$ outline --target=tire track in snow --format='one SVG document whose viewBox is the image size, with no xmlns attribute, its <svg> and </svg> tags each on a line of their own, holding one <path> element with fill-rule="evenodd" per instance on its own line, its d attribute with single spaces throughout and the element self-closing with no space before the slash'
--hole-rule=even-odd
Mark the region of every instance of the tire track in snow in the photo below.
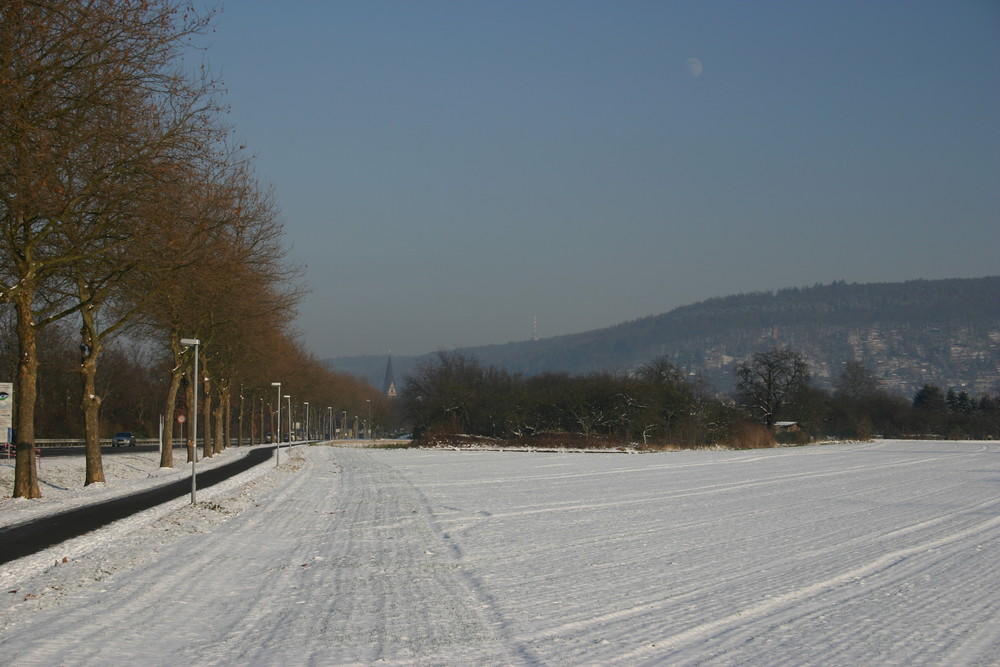
<svg viewBox="0 0 1000 667">
<path fill-rule="evenodd" d="M 786 450 L 779 456 L 746 456 L 741 466 L 714 462 L 728 453 L 655 457 L 616 479 L 606 464 L 562 457 L 559 476 L 547 464 L 554 456 L 456 454 L 436 459 L 418 452 L 382 453 L 428 496 L 442 526 L 458 541 L 469 570 L 477 573 L 506 621 L 511 642 L 528 648 L 536 663 L 630 665 L 645 659 L 662 664 L 889 664 L 978 664 L 997 645 L 995 583 L 1000 581 L 1000 563 L 987 556 L 1000 540 L 993 444 L 897 443 Z M 679 476 L 661 460 L 689 460 Z M 688 642 L 665 647 L 663 642 L 689 631 Z"/>
<path fill-rule="evenodd" d="M 633 473 L 606 475 L 609 459 L 403 451 L 309 450 L 300 473 L 281 468 L 241 503 L 243 513 L 167 544 L 151 540 L 144 559 L 113 567 L 106 559 L 134 553 L 134 547 L 92 555 L 47 573 L 62 577 L 62 605 L 54 594 L 15 604 L 9 627 L 0 634 L 0 656 L 18 665 L 85 664 L 634 664 L 645 660 L 669 664 L 989 664 L 1000 645 L 998 483 L 996 448 L 968 459 L 975 446 L 899 443 L 870 447 L 832 446 L 820 456 L 805 448 L 736 465 L 689 466 L 681 475 L 670 475 L 662 460 L 714 461 L 728 453 L 629 458 Z M 556 460 L 574 475 L 538 482 L 538 468 Z M 221 514 L 232 502 L 223 498 L 220 511 L 207 507 L 185 509 L 178 521 Z M 68 576 L 91 560 L 96 576 L 76 585 Z M 943 454 L 951 454 L 932 464 L 907 465 Z M 676 496 L 715 485 L 717 492 Z M 747 486 L 770 477 L 782 482 Z M 633 463 L 648 459 L 648 472 Z"/>
<path fill-rule="evenodd" d="M 106 530 L 119 540 L 50 570 L 45 576 L 60 583 L 41 597 L 48 607 L 31 619 L 36 628 L 43 628 L 26 647 L 18 646 L 16 633 L 0 641 L 0 647 L 6 655 L 17 656 L 16 665 L 139 663 L 152 665 L 177 663 L 179 655 L 193 655 L 184 661 L 194 665 L 205 655 L 191 652 L 201 637 L 214 632 L 224 608 L 227 616 L 244 615 L 255 604 L 251 595 L 239 596 L 237 592 L 252 590 L 252 576 L 244 571 L 235 576 L 224 571 L 226 563 L 235 563 L 232 540 L 226 538 L 228 525 L 222 523 L 230 512 L 222 508 L 248 492 L 245 487 L 197 506 L 184 505 L 132 534 L 123 534 L 115 523 Z M 270 469 L 268 476 L 257 480 L 261 488 L 280 483 L 275 499 L 300 485 L 302 476 L 291 475 L 287 464 L 281 470 Z M 126 632 L 130 637 L 109 654 L 108 639 Z M 260 515 L 251 510 L 241 517 L 252 526 L 261 523 Z M 254 503 L 244 497 L 239 505 L 244 508 Z M 47 600 L 58 596 L 51 591 L 56 590 L 66 599 Z M 18 613 L 12 625 L 22 620 Z M 183 619 L 180 623 L 171 622 L 171 618 Z M 148 546 L 136 545 L 145 539 Z"/>
<path fill-rule="evenodd" d="M 148 562 L 115 565 L 98 563 L 96 577 L 66 588 L 62 601 L 50 594 L 47 609 L 32 613 L 31 626 L 47 628 L 44 637 L 21 638 L 16 617 L 0 638 L 0 653 L 17 665 L 79 664 L 83 665 L 124 664 L 164 665 L 409 663 L 442 664 L 454 661 L 488 665 L 512 663 L 504 646 L 481 613 L 482 601 L 469 589 L 456 561 L 432 527 L 418 493 L 387 465 L 376 463 L 364 451 L 315 447 L 295 451 L 302 469 L 293 473 L 287 465 L 274 474 L 272 487 L 258 494 L 239 514 L 204 531 L 145 552 Z M 214 512 L 203 507 L 182 512 Z"/>
<path fill-rule="evenodd" d="M 285 612 L 296 615 L 275 624 L 275 633 L 258 639 L 249 632 L 236 633 L 226 639 L 229 645 L 243 647 L 235 654 L 240 661 L 259 662 L 279 658 L 298 663 L 296 644 L 307 662 L 405 663 L 417 659 L 426 664 L 443 663 L 462 655 L 479 664 L 509 664 L 504 648 L 479 612 L 481 603 L 465 585 L 456 561 L 430 525 L 423 498 L 389 466 L 375 462 L 365 450 L 321 449 L 315 454 L 327 457 L 339 467 L 336 493 L 325 494 L 325 503 L 313 508 L 330 523 L 319 531 L 312 561 L 308 552 L 302 552 L 303 564 L 291 563 L 291 574 L 303 580 L 298 589 L 304 600 Z M 266 623 L 267 613 L 261 613 L 258 625 Z M 293 533 L 301 536 L 305 530 L 298 526 Z M 315 653 L 307 653 L 305 647 L 312 646 Z M 231 653 L 220 664 L 233 658 Z"/>
<path fill-rule="evenodd" d="M 834 605 L 855 593 L 845 593 L 841 590 L 845 585 L 882 575 L 913 556 L 926 553 L 970 538 L 985 539 L 983 535 L 995 534 L 1000 527 L 1000 517 L 994 517 L 965 529 L 911 546 L 886 553 L 869 562 L 826 579 L 780 594 L 727 615 L 655 641 L 657 658 L 648 664 L 652 665 L 662 662 L 664 655 L 680 653 L 685 646 L 697 646 L 698 660 L 704 660 L 706 653 L 704 642 L 707 638 L 720 636 L 765 617 L 779 615 L 783 612 L 802 613 L 794 610 L 810 599 L 826 595 L 835 598 L 825 604 Z M 652 651 L 645 647 L 637 651 L 620 657 L 624 662 L 637 664 L 638 659 L 644 654 L 648 655 Z"/>
</svg>

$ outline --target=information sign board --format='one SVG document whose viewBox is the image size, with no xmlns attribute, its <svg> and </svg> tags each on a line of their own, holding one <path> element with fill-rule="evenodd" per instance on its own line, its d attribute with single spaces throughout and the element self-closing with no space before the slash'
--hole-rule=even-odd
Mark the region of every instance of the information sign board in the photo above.
<svg viewBox="0 0 1000 667">
<path fill-rule="evenodd" d="M 8 443 L 12 441 L 13 419 L 13 383 L 7 382 L 0 382 L 0 436 L 3 436 Z"/>
</svg>

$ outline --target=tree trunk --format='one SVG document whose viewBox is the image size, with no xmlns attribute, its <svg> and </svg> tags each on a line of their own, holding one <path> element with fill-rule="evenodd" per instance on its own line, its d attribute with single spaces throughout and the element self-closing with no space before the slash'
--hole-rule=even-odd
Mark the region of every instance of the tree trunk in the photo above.
<svg viewBox="0 0 1000 667">
<path fill-rule="evenodd" d="M 232 446 L 232 402 L 231 389 L 228 381 L 226 381 L 222 397 L 224 409 L 224 420 L 223 418 L 224 431 L 222 439 L 222 445 L 223 449 Z M 240 425 L 240 433 L 242 430 L 242 425 Z"/>
<path fill-rule="evenodd" d="M 160 467 L 173 467 L 173 460 L 172 449 L 176 401 L 183 374 L 183 359 L 180 349 L 178 335 L 171 333 L 171 347 L 173 352 L 174 368 L 171 372 L 170 381 L 164 411 L 164 435 L 165 441 L 162 447 L 160 461 Z"/>
<path fill-rule="evenodd" d="M 216 383 L 217 390 L 215 405 L 213 410 L 214 430 L 214 453 L 221 453 L 228 445 L 228 428 L 227 424 L 228 414 L 227 405 L 228 395 L 227 382 L 223 379 Z"/>
<path fill-rule="evenodd" d="M 211 386 L 208 374 L 207 360 L 202 356 L 201 363 L 202 367 L 200 372 L 203 378 L 203 426 L 202 430 L 203 436 L 203 458 L 210 458 L 214 452 L 212 437 L 211 421 L 212 415 Z"/>
<path fill-rule="evenodd" d="M 82 349 L 82 361 L 80 371 L 82 384 L 81 407 L 83 413 L 85 428 L 85 485 L 105 482 L 101 452 L 99 414 L 101 399 L 97 394 L 96 385 L 97 361 L 100 345 L 94 327 L 92 313 L 85 308 L 82 312 L 83 325 L 81 329 Z"/>
<path fill-rule="evenodd" d="M 269 428 L 271 435 L 272 433 L 271 441 L 276 443 L 275 430 L 275 417 L 273 407 L 268 403 L 268 417 L 269 419 L 267 428 Z M 263 419 L 263 411 L 264 409 L 262 404 L 262 421 Z M 262 425 L 262 430 L 264 428 Z"/>
<path fill-rule="evenodd" d="M 162 444 L 160 460 L 160 467 L 164 467 L 169 468 L 173 467 L 173 456 L 172 452 L 175 416 L 175 408 L 177 396 L 180 386 L 181 375 L 180 372 L 172 372 L 166 400 L 164 408 L 164 440 Z"/>
<path fill-rule="evenodd" d="M 239 407 L 238 412 L 238 425 L 237 432 L 238 441 L 237 446 L 243 446 L 245 413 L 245 401 L 243 391 L 241 386 Z M 252 434 L 251 436 L 251 442 L 252 440 Z"/>
<path fill-rule="evenodd" d="M 255 415 L 255 409 L 256 401 L 254 398 L 254 392 L 251 392 L 251 398 L 249 408 L 249 443 L 251 447 L 257 444 L 256 437 L 257 433 Z"/>
<path fill-rule="evenodd" d="M 187 462 L 193 461 L 195 457 L 195 449 L 197 444 L 194 439 L 192 431 L 193 427 L 193 421 L 195 417 L 195 412 L 192 408 L 194 399 L 194 394 L 195 382 L 190 380 L 191 375 L 189 374 L 189 380 L 185 388 L 185 401 L 187 418 L 184 427 L 184 432 L 186 433 L 187 449 Z"/>
<path fill-rule="evenodd" d="M 219 453 L 225 449 L 225 402 L 221 393 L 217 398 L 215 406 L 213 410 L 214 428 L 214 453 Z"/>
<path fill-rule="evenodd" d="M 36 331 L 34 326 L 32 310 L 34 292 L 27 284 L 22 284 L 21 288 L 15 292 L 13 299 L 15 305 L 17 318 L 17 334 L 20 353 L 18 367 L 16 402 L 16 455 L 13 497 L 22 498 L 41 498 L 37 474 L 34 445 L 35 436 L 34 413 L 37 394 L 37 373 L 38 365 Z"/>
</svg>

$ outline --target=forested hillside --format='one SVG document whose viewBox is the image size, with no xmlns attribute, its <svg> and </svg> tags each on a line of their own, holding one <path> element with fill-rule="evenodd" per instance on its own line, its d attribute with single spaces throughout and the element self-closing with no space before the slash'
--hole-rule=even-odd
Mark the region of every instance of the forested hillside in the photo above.
<svg viewBox="0 0 1000 667">
<path fill-rule="evenodd" d="M 844 282 L 716 298 L 604 329 L 540 340 L 465 349 L 484 364 L 527 375 L 556 371 L 580 374 L 598 371 L 630 371 L 656 357 L 665 355 L 688 374 L 700 375 L 715 391 L 727 392 L 733 388 L 733 367 L 754 353 L 773 346 L 793 348 L 807 359 L 816 384 L 827 387 L 849 359 L 863 362 L 891 390 L 910 396 L 926 383 L 959 388 L 975 393 L 992 390 L 1000 380 L 1000 276 L 974 279 L 921 280 L 898 283 L 849 284 Z M 385 356 L 334 359 L 330 361 L 337 369 L 365 377 L 380 387 L 385 369 Z M 393 358 L 398 380 L 421 358 Z"/>
</svg>

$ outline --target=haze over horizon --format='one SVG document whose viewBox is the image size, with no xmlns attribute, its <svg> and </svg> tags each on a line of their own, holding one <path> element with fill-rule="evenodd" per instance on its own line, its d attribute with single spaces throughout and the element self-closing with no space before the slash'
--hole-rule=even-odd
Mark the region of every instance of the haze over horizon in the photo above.
<svg viewBox="0 0 1000 667">
<path fill-rule="evenodd" d="M 305 280 L 312 287 L 297 322 L 307 346 L 320 358 L 387 353 L 405 355 L 530 339 L 535 317 L 540 338 L 597 329 L 719 296 L 833 282 L 883 282 L 996 275 L 1000 222 L 1000 4 L 993 2 L 725 2 L 685 3 L 576 1 L 481 3 L 438 2 L 243 2 L 227 4 L 206 44 L 205 58 L 224 80 L 237 136 L 254 152 L 259 176 L 274 187 L 295 257 L 307 265 Z"/>
</svg>

